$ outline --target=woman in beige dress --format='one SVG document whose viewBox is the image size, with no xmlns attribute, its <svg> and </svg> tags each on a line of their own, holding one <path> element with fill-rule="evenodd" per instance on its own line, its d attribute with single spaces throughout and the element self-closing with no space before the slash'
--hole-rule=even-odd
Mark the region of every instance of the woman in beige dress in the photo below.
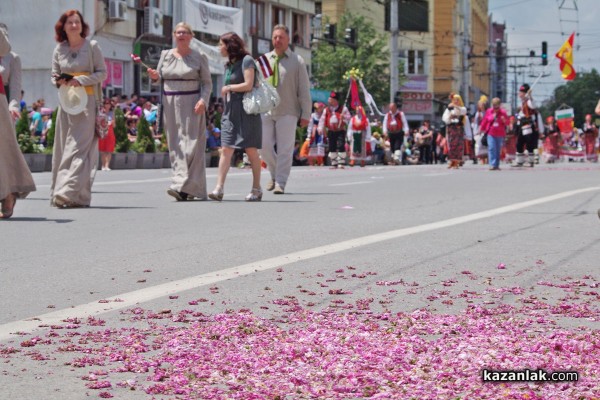
<svg viewBox="0 0 600 400">
<path fill-rule="evenodd" d="M 86 39 L 89 27 L 78 10 L 70 10 L 62 14 L 55 26 L 55 38 L 58 43 L 53 53 L 52 70 L 52 83 L 58 87 L 64 85 L 77 87 L 83 86 L 87 94 L 87 105 L 83 111 L 74 115 L 65 111 L 63 106 L 59 106 L 57 115 L 53 153 L 51 191 L 51 204 L 59 208 L 88 207 L 91 202 L 91 190 L 98 163 L 98 139 L 95 134 L 96 98 L 94 92 L 107 75 L 103 56 L 100 48 L 96 41 Z M 71 79 L 59 78 L 62 73 L 73 75 Z"/>
<path fill-rule="evenodd" d="M 172 182 L 167 193 L 178 201 L 194 200 L 207 200 L 205 161 L 206 135 L 206 121 L 205 114 L 212 88 L 212 82 L 207 57 L 190 46 L 193 36 L 192 27 L 180 21 L 174 28 L 175 45 L 173 49 L 162 51 L 157 69 L 147 68 L 149 78 L 156 80 L 161 79 L 163 88 L 162 97 L 163 118 L 172 169 Z"/>
<path fill-rule="evenodd" d="M 25 198 L 28 194 L 36 189 L 31 173 L 23 157 L 16 139 L 16 134 L 14 124 L 15 119 L 20 115 L 18 101 L 14 99 L 8 104 L 7 98 L 4 89 L 4 82 L 0 73 L 0 200 L 1 204 L 0 215 L 0 219 L 6 219 L 12 216 L 15 203 L 17 198 Z M 0 58 L 9 53 L 11 48 L 6 30 L 4 26 L 0 26 Z M 12 88 L 20 94 L 20 79 L 17 86 L 19 88 Z M 17 70 L 12 72 L 17 74 Z M 18 74 L 20 77 L 20 70 Z"/>
</svg>

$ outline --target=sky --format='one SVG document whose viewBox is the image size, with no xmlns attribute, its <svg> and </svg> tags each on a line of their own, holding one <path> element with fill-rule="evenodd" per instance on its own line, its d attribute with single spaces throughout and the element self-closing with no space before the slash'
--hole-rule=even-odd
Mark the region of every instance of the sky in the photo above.
<svg viewBox="0 0 600 400">
<path fill-rule="evenodd" d="M 537 58 L 525 58 L 509 59 L 509 65 L 524 65 L 524 67 L 510 68 L 508 94 L 512 96 L 515 77 L 514 70 L 518 71 L 517 80 L 518 85 L 524 82 L 532 84 L 542 72 L 543 75 L 533 89 L 533 95 L 536 100 L 541 102 L 551 97 L 556 87 L 566 83 L 561 77 L 558 60 L 554 55 L 572 33 L 576 32 L 574 43 L 574 65 L 576 72 L 589 71 L 593 68 L 600 72 L 600 11 L 600 0 L 488 0 L 488 9 L 494 23 L 506 24 L 508 55 L 529 55 L 531 49 L 535 51 Z M 541 66 L 541 41 L 548 42 L 548 67 Z"/>
</svg>

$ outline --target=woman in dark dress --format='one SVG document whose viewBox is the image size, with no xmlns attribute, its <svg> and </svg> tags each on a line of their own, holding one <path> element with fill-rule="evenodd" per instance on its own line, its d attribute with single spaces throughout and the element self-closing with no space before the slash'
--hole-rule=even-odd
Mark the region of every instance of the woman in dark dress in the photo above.
<svg viewBox="0 0 600 400">
<path fill-rule="evenodd" d="M 222 153 L 219 163 L 217 182 L 215 189 L 208 195 L 211 199 L 219 201 L 223 200 L 223 190 L 225 181 L 231 162 L 231 157 L 236 149 L 244 149 L 247 155 L 251 165 L 253 180 L 251 192 L 245 197 L 245 201 L 260 201 L 262 197 L 262 190 L 260 186 L 261 163 L 258 151 L 261 147 L 262 141 L 262 126 L 260 114 L 247 114 L 243 108 L 242 101 L 244 93 L 252 90 L 256 81 L 254 59 L 247 53 L 243 40 L 236 34 L 231 32 L 222 35 L 219 42 L 221 55 L 229 59 L 226 65 L 224 83 L 221 94 L 225 102 L 225 107 L 221 122 L 221 135 Z"/>
</svg>

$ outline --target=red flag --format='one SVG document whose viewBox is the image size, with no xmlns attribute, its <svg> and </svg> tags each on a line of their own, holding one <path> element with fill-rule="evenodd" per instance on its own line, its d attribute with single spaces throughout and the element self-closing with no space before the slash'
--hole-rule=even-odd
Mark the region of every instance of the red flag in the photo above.
<svg viewBox="0 0 600 400">
<path fill-rule="evenodd" d="M 576 72 L 573 66 L 573 44 L 575 32 L 573 32 L 570 36 L 568 40 L 564 43 L 555 55 L 560 61 L 560 69 L 562 74 L 562 78 L 566 80 L 572 80 L 576 77 Z"/>
<path fill-rule="evenodd" d="M 355 109 L 362 105 L 359 96 L 358 86 L 356 80 L 353 78 L 351 78 L 350 95 L 351 100 L 350 101 L 350 105 L 352 109 Z"/>
</svg>

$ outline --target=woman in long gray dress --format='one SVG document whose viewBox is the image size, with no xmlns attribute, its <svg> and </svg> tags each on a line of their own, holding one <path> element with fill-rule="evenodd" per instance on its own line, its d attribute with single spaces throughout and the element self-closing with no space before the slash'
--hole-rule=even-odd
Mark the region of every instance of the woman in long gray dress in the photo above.
<svg viewBox="0 0 600 400">
<path fill-rule="evenodd" d="M 97 43 L 86 39 L 89 27 L 78 10 L 67 10 L 59 19 L 55 26 L 55 38 L 58 43 L 53 53 L 52 72 L 52 83 L 59 87 L 64 85 L 76 87 L 83 86 L 87 94 L 87 105 L 83 111 L 74 115 L 67 112 L 60 105 L 57 112 L 52 167 L 51 204 L 59 208 L 88 207 L 91 202 L 91 191 L 98 163 L 98 139 L 95 133 L 96 99 L 94 92 L 107 76 L 103 54 Z M 74 78 L 60 78 L 63 73 L 71 74 Z"/>
<path fill-rule="evenodd" d="M 253 182 L 251 192 L 246 196 L 245 201 L 262 201 L 262 190 L 260 186 L 261 163 L 258 151 L 262 144 L 262 123 L 260 114 L 248 114 L 244 111 L 242 103 L 244 93 L 251 91 L 256 82 L 254 60 L 245 49 L 244 41 L 236 33 L 230 32 L 221 36 L 219 44 L 221 55 L 228 58 L 226 69 L 224 85 L 221 91 L 221 95 L 225 100 L 225 107 L 221 122 L 221 133 L 222 155 L 219 161 L 218 177 L 216 187 L 209 195 L 211 199 L 219 201 L 223 200 L 223 190 L 225 181 L 231 162 L 231 158 L 235 149 L 244 149 L 251 164 Z"/>
<path fill-rule="evenodd" d="M 172 182 L 167 193 L 178 201 L 192 200 L 194 198 L 201 200 L 207 200 L 205 161 L 206 137 L 206 119 L 205 114 L 212 88 L 212 83 L 207 57 L 189 46 L 193 37 L 192 27 L 180 21 L 176 26 L 174 32 L 176 46 L 172 49 L 162 51 L 158 65 L 156 69 L 147 68 L 148 75 L 154 80 L 162 79 L 163 87 L 162 103 L 164 124 L 172 169 Z"/>
<path fill-rule="evenodd" d="M 13 215 L 13 211 L 17 198 L 25 198 L 31 191 L 35 191 L 36 189 L 31 173 L 23 157 L 16 139 L 16 134 L 14 124 L 14 119 L 20 115 L 18 101 L 14 99 L 10 101 L 9 105 L 4 89 L 4 81 L 0 73 L 0 200 L 1 204 L 0 219 L 5 219 L 9 218 Z M 9 53 L 11 48 L 6 30 L 4 26 L 0 26 L 0 58 Z M 11 88 L 20 95 L 20 78 L 17 87 Z M 12 73 L 20 75 L 20 71 L 12 71 Z"/>
</svg>

